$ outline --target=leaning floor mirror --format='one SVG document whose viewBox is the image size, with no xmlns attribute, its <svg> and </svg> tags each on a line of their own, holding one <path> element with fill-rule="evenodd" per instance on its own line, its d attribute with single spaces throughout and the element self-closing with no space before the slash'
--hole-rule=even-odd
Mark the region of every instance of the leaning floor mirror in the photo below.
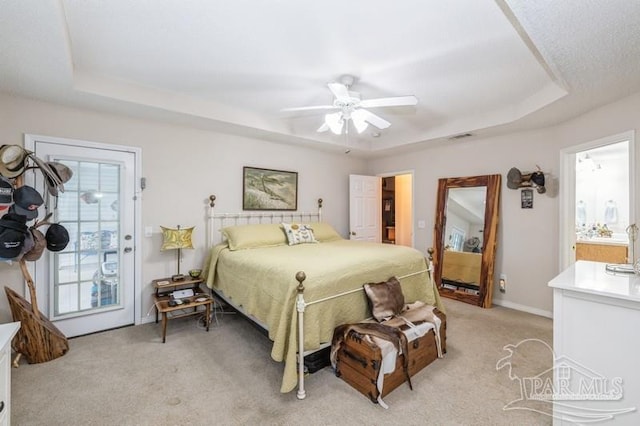
<svg viewBox="0 0 640 426">
<path fill-rule="evenodd" d="M 434 234 L 434 276 L 441 296 L 459 300 L 489 309 L 492 303 L 495 258 L 498 221 L 501 175 L 489 175 L 439 179 Z"/>
</svg>

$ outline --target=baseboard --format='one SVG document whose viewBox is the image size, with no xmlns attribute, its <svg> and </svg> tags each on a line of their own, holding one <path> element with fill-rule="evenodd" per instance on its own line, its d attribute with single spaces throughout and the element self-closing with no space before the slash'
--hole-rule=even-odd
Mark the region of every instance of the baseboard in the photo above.
<svg viewBox="0 0 640 426">
<path fill-rule="evenodd" d="M 553 319 L 553 314 L 551 311 L 547 311 L 536 308 L 507 301 L 503 300 L 493 300 L 493 304 L 508 308 L 525 312 Z"/>
<path fill-rule="evenodd" d="M 155 313 L 151 313 L 150 315 L 140 318 L 138 322 L 136 322 L 136 325 L 140 325 L 148 323 L 155 322 Z"/>
</svg>

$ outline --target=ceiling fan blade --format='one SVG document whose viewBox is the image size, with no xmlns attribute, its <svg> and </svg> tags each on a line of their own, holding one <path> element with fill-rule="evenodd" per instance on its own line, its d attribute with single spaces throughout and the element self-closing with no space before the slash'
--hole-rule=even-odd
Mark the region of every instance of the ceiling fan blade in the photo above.
<svg viewBox="0 0 640 426">
<path fill-rule="evenodd" d="M 385 129 L 389 127 L 391 123 L 376 115 L 366 110 L 362 109 L 358 109 L 358 115 L 366 121 L 379 129 Z"/>
<path fill-rule="evenodd" d="M 328 131 L 330 129 L 328 125 L 325 123 L 323 123 L 317 130 L 318 133 L 320 133 Z"/>
<path fill-rule="evenodd" d="M 315 110 L 320 110 L 337 109 L 335 106 L 331 105 L 321 105 L 317 106 L 295 107 L 281 109 L 280 112 L 300 111 Z"/>
<path fill-rule="evenodd" d="M 418 104 L 418 100 L 415 96 L 412 95 L 408 96 L 392 97 L 363 100 L 360 102 L 360 106 L 365 107 L 374 107 L 397 106 L 412 106 Z"/>
<path fill-rule="evenodd" d="M 332 93 L 333 93 L 337 100 L 342 101 L 348 101 L 350 98 L 349 94 L 348 89 L 344 84 L 336 83 L 328 83 L 328 86 Z"/>
</svg>

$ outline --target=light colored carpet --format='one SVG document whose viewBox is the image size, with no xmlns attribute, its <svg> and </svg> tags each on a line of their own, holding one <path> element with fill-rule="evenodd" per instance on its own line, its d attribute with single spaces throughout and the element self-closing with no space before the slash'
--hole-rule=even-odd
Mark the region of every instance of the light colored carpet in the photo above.
<svg viewBox="0 0 640 426">
<path fill-rule="evenodd" d="M 47 363 L 30 365 L 22 362 L 19 368 L 12 370 L 12 425 L 257 425 L 330 425 L 393 424 L 412 425 L 435 424 L 520 424 L 551 424 L 551 418 L 537 412 L 522 410 L 503 411 L 503 407 L 520 396 L 518 383 L 509 379 L 507 369 L 496 371 L 496 362 L 507 354 L 502 347 L 532 338 L 552 343 L 552 320 L 500 307 L 485 310 L 459 302 L 445 299 L 448 317 L 447 353 L 444 359 L 437 360 L 413 378 L 413 392 L 404 384 L 384 398 L 390 408 L 385 410 L 370 401 L 334 375 L 330 367 L 311 375 L 306 382 L 308 398 L 299 402 L 294 393 L 279 394 L 282 365 L 271 360 L 269 341 L 244 319 L 228 314 L 207 334 L 192 317 L 169 322 L 166 344 L 161 343 L 160 326 L 153 323 L 71 339 L 69 354 Z M 536 348 L 514 361 L 514 366 L 536 374 L 552 366 L 552 354 Z"/>
</svg>

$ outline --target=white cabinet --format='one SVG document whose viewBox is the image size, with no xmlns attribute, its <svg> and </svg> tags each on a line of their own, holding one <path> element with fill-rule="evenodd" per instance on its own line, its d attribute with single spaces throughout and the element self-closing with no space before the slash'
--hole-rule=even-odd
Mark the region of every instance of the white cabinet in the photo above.
<svg viewBox="0 0 640 426">
<path fill-rule="evenodd" d="M 606 271 L 604 262 L 578 261 L 548 283 L 554 293 L 554 350 L 553 391 L 556 398 L 553 402 L 554 425 L 565 425 L 592 422 L 596 419 L 605 420 L 607 425 L 640 425 L 640 299 L 640 277 L 634 274 L 613 274 Z"/>
<path fill-rule="evenodd" d="M 11 421 L 11 345 L 11 341 L 20 328 L 20 322 L 13 322 L 15 323 L 0 324 L 0 426 L 10 425 Z"/>
</svg>

